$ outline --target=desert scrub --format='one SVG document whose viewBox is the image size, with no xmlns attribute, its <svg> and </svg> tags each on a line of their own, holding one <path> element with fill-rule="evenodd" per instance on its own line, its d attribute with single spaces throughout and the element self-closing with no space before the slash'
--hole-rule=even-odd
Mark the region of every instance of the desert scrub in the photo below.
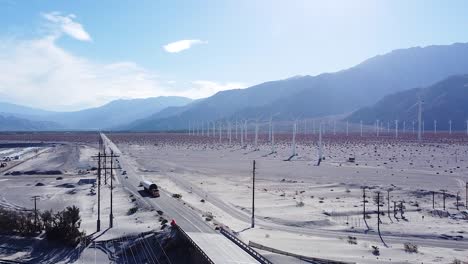
<svg viewBox="0 0 468 264">
<path fill-rule="evenodd" d="M 409 242 L 405 242 L 407 243 L 404 243 L 404 248 L 405 252 L 410 253 L 418 253 L 418 246 Z"/>
<path fill-rule="evenodd" d="M 131 208 L 127 211 L 127 215 L 131 215 L 135 214 L 138 210 L 138 207 L 133 207 Z"/>
</svg>

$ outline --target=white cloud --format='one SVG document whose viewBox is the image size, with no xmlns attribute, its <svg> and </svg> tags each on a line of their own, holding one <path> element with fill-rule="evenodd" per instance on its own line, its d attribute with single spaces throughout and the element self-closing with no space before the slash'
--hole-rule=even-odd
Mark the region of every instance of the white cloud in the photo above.
<svg viewBox="0 0 468 264">
<path fill-rule="evenodd" d="M 42 14 L 43 17 L 54 25 L 58 31 L 66 34 L 78 40 L 83 41 L 92 41 L 91 36 L 86 32 L 84 28 L 81 24 L 74 21 L 76 17 L 73 13 L 65 16 L 58 12 L 51 12 Z"/>
<path fill-rule="evenodd" d="M 141 98 L 172 95 L 185 96 L 193 98 L 200 98 L 209 96 L 221 90 L 246 87 L 244 84 L 230 82 L 224 83 L 202 80 L 191 82 L 169 79 L 159 76 L 153 71 L 144 68 L 133 62 L 123 61 L 108 63 L 98 63 L 89 59 L 71 54 L 56 44 L 57 36 L 47 36 L 40 39 L 30 40 L 6 39 L 0 39 L 0 89 L 1 101 L 6 101 L 54 110 L 72 110 L 101 105 L 115 99 L 122 98 Z"/>
<path fill-rule="evenodd" d="M 190 48 L 194 45 L 197 44 L 205 44 L 208 42 L 196 39 L 194 40 L 181 40 L 164 45 L 163 47 L 166 52 L 173 53 L 177 53 Z"/>
<path fill-rule="evenodd" d="M 216 93 L 220 91 L 235 89 L 245 88 L 248 86 L 244 83 L 232 82 L 220 83 L 212 81 L 204 80 L 198 80 L 192 82 L 193 86 L 188 92 L 191 94 L 196 95 L 196 98 L 202 98 L 207 97 Z"/>
<path fill-rule="evenodd" d="M 170 91 L 164 89 L 155 73 L 149 71 L 131 62 L 119 62 L 107 64 L 101 64 L 69 53 L 55 44 L 56 37 L 46 37 L 42 39 L 23 41 L 11 41 L 6 45 L 0 46 L 0 94 L 6 94 L 9 100 L 18 103 L 51 109 L 60 109 L 70 106 L 96 106 L 117 98 L 141 98 L 162 95 L 169 95 Z"/>
</svg>

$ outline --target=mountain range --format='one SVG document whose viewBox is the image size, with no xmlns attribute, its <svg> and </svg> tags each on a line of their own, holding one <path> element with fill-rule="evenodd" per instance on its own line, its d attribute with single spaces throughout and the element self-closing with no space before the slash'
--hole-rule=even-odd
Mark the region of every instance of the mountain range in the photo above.
<svg viewBox="0 0 468 264">
<path fill-rule="evenodd" d="M 14 117 L 44 124 L 43 129 L 48 130 L 62 129 L 67 130 L 91 130 L 112 129 L 129 123 L 137 119 L 143 118 L 160 111 L 168 107 L 186 105 L 193 100 L 185 97 L 167 96 L 169 97 L 158 97 L 142 99 L 138 99 L 116 100 L 99 107 L 70 112 L 57 112 L 47 111 L 6 103 L 0 103 L 0 115 Z"/>
<path fill-rule="evenodd" d="M 171 110 L 170 114 L 160 115 L 156 114 L 145 119 L 134 122 L 127 126 L 127 130 L 156 130 L 183 129 L 187 128 L 190 122 L 209 122 L 221 120 L 237 120 L 269 119 L 272 115 L 275 119 L 288 120 L 300 118 L 312 118 L 346 113 L 350 113 L 362 107 L 373 104 L 385 95 L 415 87 L 425 87 L 452 75 L 468 73 L 468 43 L 457 43 L 450 45 L 430 46 L 396 50 L 389 53 L 371 58 L 351 68 L 333 73 L 327 73 L 316 76 L 300 76 L 283 80 L 268 82 L 253 86 L 246 89 L 222 91 L 210 97 L 190 105 Z"/>
<path fill-rule="evenodd" d="M 362 120 L 364 124 L 374 124 L 378 119 L 386 124 L 388 120 L 393 125 L 394 120 L 399 120 L 400 123 L 404 121 L 409 125 L 413 121 L 418 121 L 418 109 L 416 102 L 422 99 L 422 120 L 426 129 L 434 129 L 434 120 L 437 120 L 437 130 L 448 130 L 450 119 L 452 122 L 452 130 L 465 130 L 468 117 L 468 75 L 458 75 L 449 77 L 433 85 L 423 88 L 415 88 L 399 92 L 386 96 L 375 104 L 371 106 L 360 109 L 350 115 L 347 120 L 358 123 Z"/>
<path fill-rule="evenodd" d="M 335 115 L 351 114 L 348 120 L 355 121 L 363 119 L 367 122 L 373 122 L 377 116 L 382 120 L 392 117 L 384 111 L 378 112 L 379 105 L 372 105 L 385 103 L 389 112 L 398 110 L 402 101 L 415 102 L 414 98 L 402 98 L 406 100 L 388 102 L 387 95 L 398 96 L 405 93 L 412 96 L 416 88 L 437 86 L 442 84 L 443 88 L 433 90 L 439 94 L 434 96 L 449 101 L 444 106 L 449 107 L 451 101 L 457 98 L 442 96 L 446 89 L 450 89 L 451 82 L 443 84 L 437 83 L 450 76 L 460 76 L 448 78 L 459 78 L 468 72 L 468 43 L 456 43 L 451 45 L 443 45 L 394 50 L 386 54 L 376 56 L 348 69 L 332 73 L 326 73 L 315 76 L 297 76 L 287 79 L 267 82 L 243 89 L 228 90 L 219 92 L 210 97 L 197 100 L 179 97 L 160 97 L 143 99 L 117 100 L 100 107 L 71 112 L 52 112 L 4 103 L 0 103 L 0 115 L 25 119 L 35 122 L 41 121 L 55 128 L 87 130 L 109 129 L 116 130 L 155 131 L 187 129 L 190 123 L 213 122 L 231 120 L 266 120 L 272 118 L 276 120 L 287 120 L 313 118 Z M 411 116 L 406 117 L 402 114 L 397 118 L 410 120 Z M 429 117 L 429 97 L 426 103 L 428 119 Z M 369 109 L 375 109 L 376 113 L 369 113 Z M 438 109 L 443 113 L 444 109 Z"/>
</svg>

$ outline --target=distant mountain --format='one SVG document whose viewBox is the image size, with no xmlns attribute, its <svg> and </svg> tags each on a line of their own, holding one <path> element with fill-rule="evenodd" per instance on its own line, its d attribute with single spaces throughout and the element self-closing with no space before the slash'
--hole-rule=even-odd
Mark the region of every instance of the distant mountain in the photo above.
<svg viewBox="0 0 468 264">
<path fill-rule="evenodd" d="M 182 106 L 191 102 L 191 99 L 183 97 L 169 96 L 167 97 L 158 97 L 142 99 L 116 100 L 104 105 L 100 107 L 92 108 L 74 112 L 66 112 L 48 116 L 47 119 L 61 124 L 68 128 L 85 130 L 92 129 L 111 129 L 118 126 L 132 122 L 138 119 L 144 118 L 160 111 L 168 107 L 175 106 Z"/>
<path fill-rule="evenodd" d="M 162 115 L 157 114 L 149 118 L 131 124 L 125 129 L 136 130 L 170 130 L 184 128 L 188 127 L 188 121 L 204 121 L 217 120 L 231 116 L 237 112 L 250 107 L 259 107 L 263 106 L 287 96 L 291 93 L 307 87 L 309 77 L 305 78 L 301 78 L 263 83 L 246 89 L 237 89 L 218 92 L 214 95 L 210 97 L 180 108 L 173 108 L 170 112 L 166 112 Z"/>
<path fill-rule="evenodd" d="M 0 115 L 0 131 L 34 131 L 55 130 L 59 130 L 63 128 L 58 124 L 53 122 L 41 121 L 33 121 L 26 119 L 13 116 L 8 116 Z"/>
<path fill-rule="evenodd" d="M 351 112 L 361 107 L 372 104 L 385 95 L 413 87 L 424 87 L 443 79 L 451 75 L 468 73 L 468 43 L 458 43 L 454 45 L 421 47 L 396 50 L 384 55 L 380 55 L 367 60 L 352 68 L 334 73 L 328 73 L 315 76 L 297 76 L 284 80 L 268 82 L 245 89 L 232 90 L 220 92 L 195 104 L 172 110 L 164 116 L 155 116 L 130 124 L 125 128 L 136 130 L 163 130 L 184 129 L 188 127 L 189 122 L 202 122 L 230 119 L 266 119 L 273 115 L 278 119 L 308 118 L 347 113 Z"/>
<path fill-rule="evenodd" d="M 52 112 L 26 107 L 5 103 L 0 103 L 0 113 L 7 113 L 8 115 L 35 120 L 44 120 L 60 124 L 63 129 L 84 130 L 111 129 L 149 116 L 171 106 L 184 106 L 193 100 L 183 97 L 169 96 L 167 97 L 159 97 L 140 99 L 116 100 L 102 106 L 73 112 Z"/>
<path fill-rule="evenodd" d="M 8 114 L 12 114 L 16 116 L 41 116 L 53 114 L 55 112 L 47 111 L 35 108 L 20 105 L 4 102 L 0 102 L 0 113 Z"/>
<path fill-rule="evenodd" d="M 468 120 L 468 75 L 459 75 L 450 77 L 426 88 L 416 88 L 388 95 L 372 106 L 360 109 L 350 115 L 347 120 L 358 123 L 361 119 L 365 124 L 374 124 L 377 119 L 385 123 L 389 120 L 393 126 L 393 120 L 406 121 L 408 125 L 413 121 L 417 121 L 418 108 L 415 104 L 419 97 L 424 101 L 423 106 L 423 120 L 425 125 L 425 129 L 433 129 L 433 121 L 437 119 L 437 128 L 441 130 L 447 130 L 449 125 L 449 120 L 452 120 L 452 130 L 462 130 L 466 129 L 466 120 Z"/>
</svg>

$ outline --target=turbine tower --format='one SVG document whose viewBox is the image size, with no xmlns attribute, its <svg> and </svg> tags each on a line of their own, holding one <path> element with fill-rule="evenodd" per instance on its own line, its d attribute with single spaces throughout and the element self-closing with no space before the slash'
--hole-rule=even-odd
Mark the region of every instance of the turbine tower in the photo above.
<svg viewBox="0 0 468 264">
<path fill-rule="evenodd" d="M 319 157 L 318 161 L 317 166 L 319 166 L 322 160 L 322 125 L 320 122 L 319 127 L 319 133 L 318 150 L 318 159 Z"/>
<path fill-rule="evenodd" d="M 360 137 L 364 136 L 363 135 L 363 122 L 361 119 L 360 124 Z"/>
<path fill-rule="evenodd" d="M 423 102 L 420 97 L 418 100 L 418 141 L 421 141 L 422 137 L 421 133 L 422 123 L 422 106 Z"/>
</svg>

